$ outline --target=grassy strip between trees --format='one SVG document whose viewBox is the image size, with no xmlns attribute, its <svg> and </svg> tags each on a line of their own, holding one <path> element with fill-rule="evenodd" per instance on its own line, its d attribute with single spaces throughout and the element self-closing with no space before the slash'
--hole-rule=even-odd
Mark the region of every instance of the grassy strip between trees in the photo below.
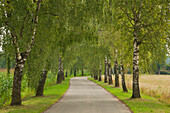
<svg viewBox="0 0 170 113">
<path fill-rule="evenodd" d="M 132 90 L 127 90 L 129 91 L 128 93 L 122 92 L 122 89 L 120 88 L 115 88 L 114 85 L 109 85 L 106 83 L 100 82 L 96 80 L 95 80 L 92 78 L 87 78 L 90 80 L 105 88 L 108 91 L 117 97 L 121 100 L 135 113 L 170 113 L 170 105 L 163 103 L 154 98 L 153 97 L 142 94 L 141 93 L 142 98 L 140 99 L 130 99 L 130 98 L 132 94 Z"/>
<path fill-rule="evenodd" d="M 64 81 L 60 84 L 56 84 L 49 86 L 45 87 L 44 92 L 44 96 L 42 97 L 37 97 L 31 96 L 26 98 L 22 101 L 23 105 L 21 106 L 6 106 L 1 109 L 0 108 L 0 113 L 8 113 L 6 112 L 11 113 L 40 113 L 44 111 L 53 104 L 57 102 L 64 94 L 69 87 L 69 81 L 71 77 L 70 75 L 69 77 L 67 77 L 65 81 Z"/>
</svg>

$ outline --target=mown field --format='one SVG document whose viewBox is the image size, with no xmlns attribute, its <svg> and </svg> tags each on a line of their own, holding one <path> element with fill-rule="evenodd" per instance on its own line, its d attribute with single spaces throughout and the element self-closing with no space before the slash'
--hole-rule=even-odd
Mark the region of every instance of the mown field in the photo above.
<svg viewBox="0 0 170 113">
<path fill-rule="evenodd" d="M 168 104 L 170 104 L 170 76 L 168 75 L 152 75 L 142 74 L 141 76 L 140 74 L 139 80 L 140 90 L 141 92 L 150 96 L 156 97 L 159 100 L 164 102 Z M 132 89 L 132 75 L 128 74 L 125 75 L 125 76 L 127 88 L 130 89 Z M 119 74 L 120 85 L 121 87 L 121 77 Z M 113 77 L 113 83 L 114 81 L 114 75 Z M 103 79 L 103 76 L 102 77 Z"/>
</svg>

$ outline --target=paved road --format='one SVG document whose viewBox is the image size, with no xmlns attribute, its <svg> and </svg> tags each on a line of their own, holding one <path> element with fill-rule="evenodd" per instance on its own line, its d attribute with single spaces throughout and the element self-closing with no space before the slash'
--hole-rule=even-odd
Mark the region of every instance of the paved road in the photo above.
<svg viewBox="0 0 170 113">
<path fill-rule="evenodd" d="M 116 98 L 114 97 L 108 92 L 103 88 L 88 80 L 87 77 L 74 77 L 76 78 L 72 78 L 70 82 L 71 82 L 70 87 L 63 98 L 60 101 L 53 105 L 46 111 L 43 113 L 131 113 L 127 107 L 123 104 Z"/>
</svg>

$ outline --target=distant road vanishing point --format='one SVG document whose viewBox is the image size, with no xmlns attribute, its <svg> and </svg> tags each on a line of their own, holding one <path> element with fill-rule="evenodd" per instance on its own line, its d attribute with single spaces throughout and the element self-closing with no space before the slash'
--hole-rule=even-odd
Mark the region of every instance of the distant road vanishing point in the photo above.
<svg viewBox="0 0 170 113">
<path fill-rule="evenodd" d="M 111 94 L 108 92 L 103 88 L 92 82 L 87 79 L 87 77 L 74 77 L 76 78 L 71 78 L 70 83 L 70 87 L 62 99 L 45 111 L 44 113 L 131 113 L 131 112 L 127 106 L 121 102 Z"/>
</svg>

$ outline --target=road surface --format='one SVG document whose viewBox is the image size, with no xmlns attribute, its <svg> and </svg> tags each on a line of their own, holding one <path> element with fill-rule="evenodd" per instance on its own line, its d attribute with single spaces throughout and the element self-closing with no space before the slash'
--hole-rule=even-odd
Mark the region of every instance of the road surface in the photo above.
<svg viewBox="0 0 170 113">
<path fill-rule="evenodd" d="M 70 83 L 70 87 L 62 99 L 45 111 L 44 113 L 131 113 L 131 111 L 125 105 L 112 95 L 103 88 L 99 86 L 91 81 L 88 80 L 87 77 L 74 77 L 76 78 L 71 78 Z"/>
</svg>

